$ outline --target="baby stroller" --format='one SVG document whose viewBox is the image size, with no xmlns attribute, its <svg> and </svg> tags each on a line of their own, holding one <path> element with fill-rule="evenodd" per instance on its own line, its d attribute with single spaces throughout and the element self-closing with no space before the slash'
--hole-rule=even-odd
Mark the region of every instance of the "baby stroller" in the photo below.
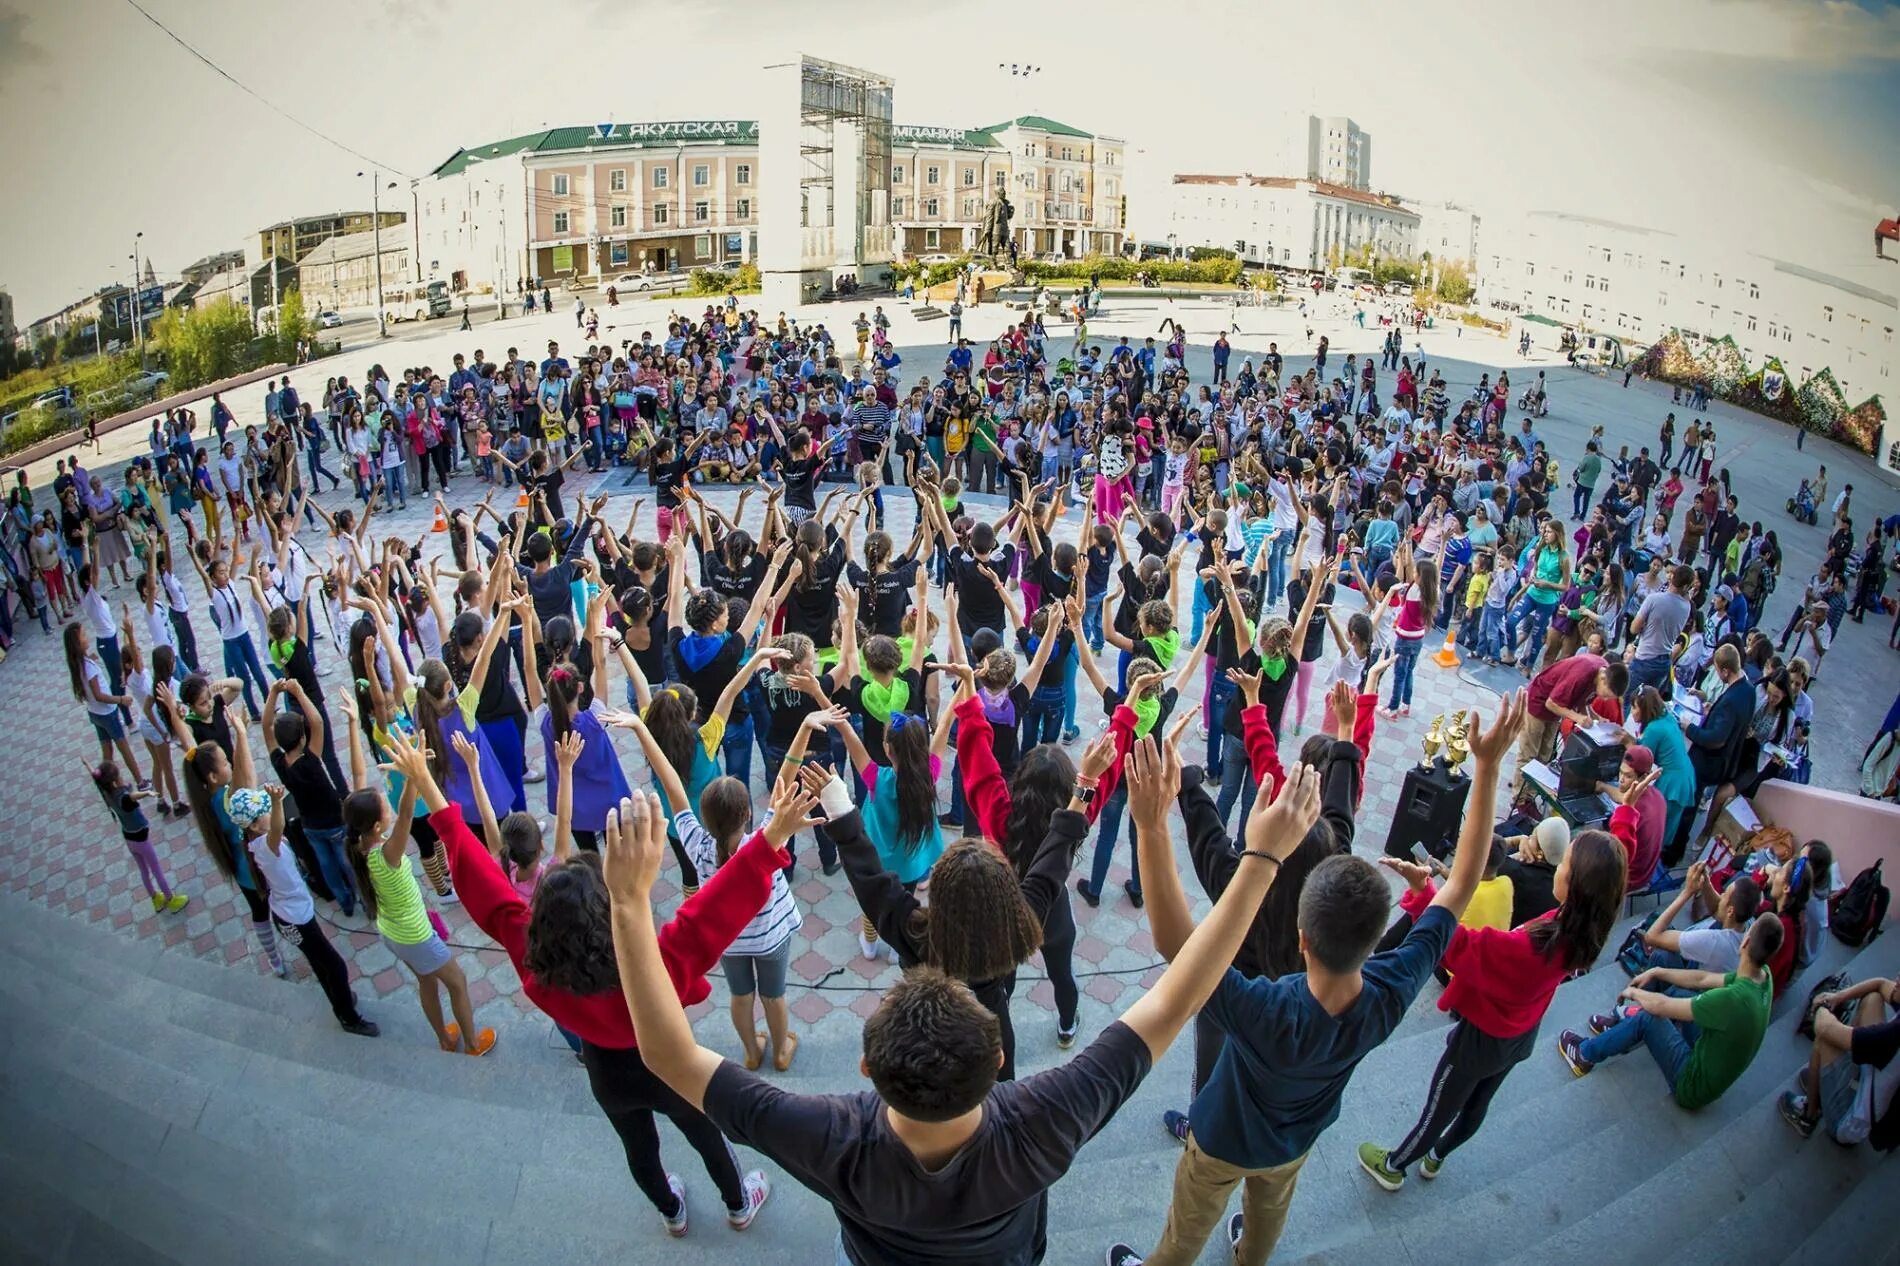
<svg viewBox="0 0 1900 1266">
<path fill-rule="evenodd" d="M 1815 498 L 1809 481 L 1803 479 L 1795 496 L 1787 500 L 1787 511 L 1799 522 L 1812 525 L 1817 523 L 1817 508 Z"/>
</svg>

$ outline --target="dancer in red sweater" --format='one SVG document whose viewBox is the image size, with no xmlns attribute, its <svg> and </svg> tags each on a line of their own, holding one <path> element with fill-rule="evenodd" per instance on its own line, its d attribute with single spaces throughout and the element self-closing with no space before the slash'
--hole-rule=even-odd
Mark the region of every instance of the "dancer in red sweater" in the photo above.
<svg viewBox="0 0 1900 1266">
<path fill-rule="evenodd" d="M 729 1226 L 746 1230 L 770 1193 L 763 1171 L 739 1174 L 732 1149 L 716 1126 L 645 1067 L 621 986 L 612 946 L 608 895 L 597 854 L 580 853 L 545 874 L 529 906 L 435 782 L 424 750 L 398 748 L 394 764 L 414 786 L 447 853 L 455 887 L 469 916 L 509 955 L 528 998 L 559 1025 L 582 1038 L 581 1054 L 596 1100 L 620 1136 L 634 1181 L 659 1212 L 670 1235 L 681 1236 L 688 1227 L 684 1184 L 661 1161 L 654 1113 L 665 1114 L 700 1155 L 725 1204 Z M 781 847 L 802 814 L 777 815 L 684 903 L 658 933 L 661 956 L 682 1004 L 698 1003 L 711 993 L 705 975 L 768 898 L 772 876 L 788 863 Z"/>
<path fill-rule="evenodd" d="M 1599 829 L 1575 834 L 1552 880 L 1559 907 L 1510 931 L 1458 926 L 1441 964 L 1452 976 L 1437 1005 L 1457 1018 L 1431 1082 L 1424 1112 L 1408 1135 L 1391 1150 L 1366 1141 L 1357 1148 L 1362 1169 L 1384 1190 L 1398 1192 L 1410 1165 L 1420 1161 L 1423 1177 L 1435 1178 L 1448 1155 L 1476 1133 L 1496 1092 L 1512 1069 L 1535 1047 L 1538 1028 L 1557 987 L 1571 974 L 1587 971 L 1596 960 L 1621 908 L 1629 864 L 1619 839 Z M 1426 867 L 1398 859 L 1380 857 L 1379 862 L 1401 874 L 1410 886 L 1399 902 L 1406 913 L 1416 917 L 1430 904 L 1436 890 Z"/>
</svg>

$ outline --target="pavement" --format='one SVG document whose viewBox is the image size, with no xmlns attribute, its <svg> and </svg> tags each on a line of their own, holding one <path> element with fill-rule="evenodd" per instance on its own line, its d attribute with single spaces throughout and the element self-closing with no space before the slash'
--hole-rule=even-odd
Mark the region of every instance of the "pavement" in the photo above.
<svg viewBox="0 0 1900 1266">
<path fill-rule="evenodd" d="M 157 819 L 155 845 L 175 886 L 194 898 L 183 915 L 155 916 L 139 885 L 134 867 L 77 762 L 95 752 L 83 711 L 70 696 L 57 638 L 24 624 L 0 673 L 0 699 L 9 728 L 38 738 L 0 748 L 0 818 L 11 825 L 0 840 L 0 887 L 42 907 L 131 939 L 247 972 L 262 972 L 236 893 L 217 876 L 188 822 Z M 842 877 L 823 877 L 807 838 L 794 887 L 807 919 L 792 956 L 792 1011 L 802 1036 L 801 1071 L 830 1086 L 856 1085 L 856 1029 L 896 970 L 858 957 L 853 927 L 857 910 Z M 1900 512 L 1900 494 L 1867 459 L 1815 439 L 1798 453 L 1789 427 L 1717 404 L 1711 406 L 1721 454 L 1746 513 L 1778 532 L 1789 561 L 1765 622 L 1778 631 L 1822 549 L 1823 529 L 1798 525 L 1780 509 L 1799 477 L 1825 462 L 1833 487 L 1854 483 L 1857 519 Z M 1549 371 L 1552 410 L 1538 427 L 1566 468 L 1577 460 L 1592 426 L 1604 425 L 1609 446 L 1651 444 L 1669 403 L 1667 388 L 1595 376 L 1546 361 L 1523 360 L 1499 337 L 1452 327 L 1424 332 L 1422 344 L 1458 399 L 1486 370 Z M 1856 761 L 1900 684 L 1900 654 L 1886 649 L 1887 625 L 1847 623 L 1814 691 L 1816 785 L 1851 791 Z M 1511 670 L 1437 667 L 1427 655 L 1420 664 L 1412 716 L 1378 726 L 1354 850 L 1376 856 L 1395 810 L 1405 773 L 1433 716 L 1461 708 L 1493 709 L 1498 693 L 1522 682 Z M 1085 1038 L 1119 1012 L 1160 969 L 1146 925 L 1120 892 L 1131 846 L 1124 830 L 1101 909 L 1077 906 L 1076 970 L 1083 983 L 1081 1026 Z M 570 355 L 584 344 L 570 314 L 518 316 L 459 333 L 459 314 L 291 373 L 306 399 L 320 396 L 325 377 L 341 371 L 360 383 L 371 364 L 449 366 L 452 352 L 478 348 L 499 359 L 511 345 L 535 356 L 554 337 Z M 453 933 L 483 1023 L 545 1029 L 526 1002 L 513 969 L 454 905 L 440 911 Z M 1190 366 L 1203 377 L 1211 371 L 1208 347 L 1232 310 L 1226 306 L 1115 296 L 1090 331 L 1105 346 L 1125 332 L 1136 342 L 1170 316 L 1191 330 Z M 322 907 L 373 1015 L 414 1014 L 408 977 L 371 931 Z M 797 315 L 841 330 L 881 300 L 911 379 L 942 364 L 944 323 L 917 323 L 894 297 L 858 301 L 807 308 Z M 1019 1061 L 1030 1072 L 1057 1059 L 1051 989 L 1033 963 L 1018 989 Z M 1296 311 L 1241 309 L 1234 365 L 1278 342 L 1292 372 L 1309 363 L 1304 321 Z M 602 310 L 602 340 L 662 336 L 671 303 L 659 299 Z M 1330 336 L 1333 357 L 1373 351 L 1379 336 L 1330 311 L 1313 321 L 1314 333 Z M 694 1014 L 702 1039 L 719 1050 L 736 1050 L 721 987 Z M 145 447 L 142 427 L 104 437 L 102 452 L 85 454 L 93 468 L 114 468 Z M 393 531 L 424 534 L 431 518 L 425 500 L 411 497 L 409 510 L 377 517 Z M 609 494 L 611 517 L 648 492 L 611 475 L 584 484 Z M 993 338 L 1011 314 L 987 305 L 965 316 L 969 338 Z M 261 415 L 262 383 L 226 395 L 241 422 Z M 901 540 L 911 531 L 914 506 L 891 494 L 888 529 Z M 1085 736 L 1094 732 L 1101 708 L 1085 689 L 1077 717 Z M 455 481 L 455 497 L 474 500 L 479 485 L 466 475 Z M 1323 720 L 1323 698 L 1314 698 L 1306 721 L 1309 731 Z M 735 492 L 708 489 L 711 503 L 729 508 Z M 51 480 L 50 457 L 32 468 L 36 484 Z M 664 880 L 655 896 L 669 909 L 677 895 Z M 640 768 L 636 746 L 621 749 L 630 769 Z M 677 309 L 696 314 L 706 301 L 686 299 Z M 1189 759 L 1204 759 L 1204 749 L 1190 736 Z M 333 645 L 321 645 L 318 661 L 336 659 Z M 201 646 L 210 624 L 198 616 Z M 530 807 L 547 807 L 538 789 Z"/>
</svg>

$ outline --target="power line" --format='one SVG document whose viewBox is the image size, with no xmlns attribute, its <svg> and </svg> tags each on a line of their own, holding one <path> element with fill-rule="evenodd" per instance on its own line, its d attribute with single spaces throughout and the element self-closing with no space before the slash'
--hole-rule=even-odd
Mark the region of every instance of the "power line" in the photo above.
<svg viewBox="0 0 1900 1266">
<path fill-rule="evenodd" d="M 409 173 L 394 165 L 371 157 L 347 145 L 283 109 L 231 74 L 167 26 L 135 0 L 126 0 L 126 3 L 183 49 L 218 75 L 284 119 L 330 145 L 365 162 L 412 179 Z"/>
</svg>

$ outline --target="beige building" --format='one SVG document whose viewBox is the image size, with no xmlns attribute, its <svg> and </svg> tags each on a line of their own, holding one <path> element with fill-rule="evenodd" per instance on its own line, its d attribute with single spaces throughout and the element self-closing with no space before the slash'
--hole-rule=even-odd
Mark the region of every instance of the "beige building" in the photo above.
<svg viewBox="0 0 1900 1266">
<path fill-rule="evenodd" d="M 760 205 L 758 125 L 744 120 L 702 120 L 555 128 L 460 150 L 416 185 L 416 270 L 424 280 L 445 280 L 453 290 L 517 292 L 523 279 L 553 284 L 572 276 L 607 279 L 629 272 L 732 268 L 756 258 Z M 991 194 L 1006 190 L 1015 210 L 1012 231 L 1022 254 L 1117 252 L 1123 233 L 1123 142 L 1027 115 L 990 128 L 969 130 L 898 126 L 892 129 L 889 211 L 900 255 L 970 250 Z"/>
<path fill-rule="evenodd" d="M 282 256 L 293 263 L 299 262 L 320 243 L 334 236 L 370 230 L 374 227 L 376 217 L 368 210 L 357 212 L 336 212 L 304 217 L 265 227 L 258 234 L 259 251 L 253 262 L 258 263 Z M 382 210 L 379 215 L 384 232 L 406 223 L 408 213 L 396 210 Z"/>
<path fill-rule="evenodd" d="M 368 231 L 330 237 L 310 250 L 298 265 L 298 282 L 308 315 L 314 316 L 318 309 L 374 308 L 377 289 L 376 232 Z M 412 246 L 407 232 L 383 232 L 381 270 L 384 290 L 399 286 L 412 277 Z"/>
<path fill-rule="evenodd" d="M 1119 252 L 1124 230 L 1125 145 L 1120 139 L 1092 134 L 1041 116 L 1023 116 L 998 125 L 976 129 L 905 126 L 892 128 L 891 220 L 898 233 L 898 254 L 909 257 L 931 253 L 953 254 L 973 249 L 990 201 L 999 193 L 1006 194 L 1013 208 L 1011 230 L 1020 256 L 1058 254 L 1069 258 Z"/>
</svg>

